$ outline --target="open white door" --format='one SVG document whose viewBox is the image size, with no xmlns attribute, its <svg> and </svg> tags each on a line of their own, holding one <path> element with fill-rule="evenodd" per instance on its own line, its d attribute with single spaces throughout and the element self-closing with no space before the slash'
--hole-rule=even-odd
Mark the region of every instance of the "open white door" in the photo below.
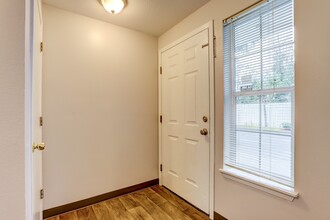
<svg viewBox="0 0 330 220">
<path fill-rule="evenodd" d="M 197 33 L 165 51 L 161 53 L 162 75 L 161 94 L 162 116 L 161 135 L 162 157 L 162 184 L 208 214 L 210 211 L 210 138 L 209 134 L 210 130 L 210 83 L 209 79 L 210 75 L 209 64 L 209 30 L 207 29 Z"/>
<path fill-rule="evenodd" d="M 33 27 L 32 70 L 32 140 L 33 142 L 31 147 L 32 153 L 32 204 L 33 220 L 39 220 L 43 219 L 42 213 L 43 209 L 42 203 L 43 195 L 42 172 L 42 151 L 44 148 L 44 143 L 42 143 L 42 126 L 41 122 L 42 108 L 41 102 L 42 88 L 42 26 L 42 9 L 41 0 L 33 0 Z"/>
</svg>

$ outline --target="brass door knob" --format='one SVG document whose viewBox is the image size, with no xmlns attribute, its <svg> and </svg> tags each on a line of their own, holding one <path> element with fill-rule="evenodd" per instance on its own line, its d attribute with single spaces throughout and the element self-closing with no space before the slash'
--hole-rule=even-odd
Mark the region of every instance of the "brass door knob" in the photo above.
<svg viewBox="0 0 330 220">
<path fill-rule="evenodd" d="M 33 153 L 36 149 L 37 150 L 43 151 L 44 150 L 46 146 L 45 147 L 45 143 L 41 142 L 43 143 L 35 144 L 33 144 Z"/>
<path fill-rule="evenodd" d="M 204 129 L 200 130 L 200 134 L 205 136 L 208 135 L 208 131 L 205 127 Z"/>
</svg>

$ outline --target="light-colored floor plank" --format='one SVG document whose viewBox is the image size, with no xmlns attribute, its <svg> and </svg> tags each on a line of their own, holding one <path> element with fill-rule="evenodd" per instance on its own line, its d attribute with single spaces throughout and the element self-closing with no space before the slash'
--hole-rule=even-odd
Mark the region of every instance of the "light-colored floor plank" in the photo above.
<svg viewBox="0 0 330 220">
<path fill-rule="evenodd" d="M 87 208 L 80 209 L 75 212 L 77 212 L 77 216 L 79 220 L 97 220 L 96 216 L 92 208 L 90 207 L 85 207 Z"/>
<path fill-rule="evenodd" d="M 155 219 L 158 220 L 172 220 L 172 218 L 164 211 L 147 197 L 145 195 L 138 192 L 136 192 L 131 194 L 132 198 L 134 199 L 141 204 L 144 209 Z"/>
<path fill-rule="evenodd" d="M 146 212 L 144 208 L 140 206 L 138 206 L 136 207 L 129 210 L 129 211 L 134 218 L 134 219 L 139 220 L 154 220 L 154 218 L 152 218 L 148 212 Z"/>
<path fill-rule="evenodd" d="M 171 193 L 163 187 L 158 185 L 150 188 L 153 190 L 164 198 L 175 206 L 179 208 L 182 211 L 187 209 L 187 203 L 185 201 Z"/>
<path fill-rule="evenodd" d="M 120 198 L 116 198 L 114 199 L 108 200 L 104 202 L 108 208 L 111 214 L 112 213 L 114 215 L 115 219 L 122 220 L 134 220 L 134 219 L 124 206 L 119 199 Z"/>
<path fill-rule="evenodd" d="M 137 202 L 128 195 L 122 195 L 124 196 L 120 196 L 119 199 L 128 211 L 129 210 L 137 207 L 140 205 Z"/>
<path fill-rule="evenodd" d="M 107 207 L 104 203 L 100 203 L 93 205 L 92 208 L 97 218 L 97 220 L 116 220 L 115 215 L 114 217 L 113 213 L 110 213 Z"/>
<path fill-rule="evenodd" d="M 167 200 L 150 188 L 149 188 L 142 190 L 137 193 L 141 193 L 143 194 L 147 197 L 157 205 L 163 204 L 163 203 L 167 202 Z"/>
<path fill-rule="evenodd" d="M 170 217 L 176 220 L 192 220 L 191 218 L 184 213 L 178 208 L 174 206 L 174 205 L 169 202 L 165 202 L 165 203 L 159 205 Z"/>
<path fill-rule="evenodd" d="M 78 220 L 78 218 L 75 211 L 74 212 L 64 213 L 66 214 L 59 215 L 59 220 Z"/>
</svg>

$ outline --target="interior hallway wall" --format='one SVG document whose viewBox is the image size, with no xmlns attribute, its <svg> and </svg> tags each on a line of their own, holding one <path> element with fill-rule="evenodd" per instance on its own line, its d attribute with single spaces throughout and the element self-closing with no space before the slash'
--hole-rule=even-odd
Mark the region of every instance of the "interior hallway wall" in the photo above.
<svg viewBox="0 0 330 220">
<path fill-rule="evenodd" d="M 215 61 L 216 99 L 216 121 L 215 188 L 215 210 L 230 220 L 330 220 L 329 204 L 330 192 L 330 161 L 329 157 L 330 153 L 330 86 L 330 16 L 329 12 L 330 6 L 330 0 L 295 0 L 296 72 L 296 107 L 295 172 L 295 188 L 300 194 L 300 198 L 291 203 L 287 201 L 266 193 L 224 178 L 218 170 L 223 163 L 223 87 L 222 20 L 257 1 L 255 0 L 212 0 L 159 38 L 159 50 L 182 36 L 214 18 L 217 50 L 217 57 Z"/>
<path fill-rule="evenodd" d="M 158 121 L 157 100 L 157 55 L 158 51 L 157 38 L 138 32 L 45 5 L 43 6 L 44 26 L 43 90 L 44 140 L 47 146 L 44 152 L 44 167 L 45 209 L 69 203 L 158 178 L 158 168 L 157 125 Z"/>
<path fill-rule="evenodd" d="M 15 219 L 20 220 L 25 218 L 25 159 L 24 130 L 24 120 L 25 74 L 24 56 L 25 50 L 25 8 L 24 1 L 18 0 L 2 1 L 0 9 L 0 105 L 0 219 Z"/>
</svg>

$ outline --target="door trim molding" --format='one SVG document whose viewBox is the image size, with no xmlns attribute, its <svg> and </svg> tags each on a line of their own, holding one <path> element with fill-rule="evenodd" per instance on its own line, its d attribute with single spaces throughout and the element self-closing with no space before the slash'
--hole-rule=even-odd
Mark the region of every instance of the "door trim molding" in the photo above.
<svg viewBox="0 0 330 220">
<path fill-rule="evenodd" d="M 25 76 L 25 87 L 24 114 L 25 132 L 24 136 L 25 162 L 25 220 L 33 220 L 32 207 L 33 209 L 32 202 L 32 180 L 33 176 L 32 171 L 32 118 L 32 52 L 33 42 L 32 44 L 33 36 L 32 26 L 33 18 L 32 20 L 33 12 L 33 0 L 25 0 L 25 46 L 24 57 L 25 68 L 24 72 Z"/>
<path fill-rule="evenodd" d="M 208 30 L 209 38 L 209 78 L 210 110 L 210 162 L 209 166 L 210 170 L 210 181 L 209 191 L 210 195 L 209 206 L 210 208 L 209 213 L 210 219 L 214 219 L 214 169 L 215 163 L 214 159 L 215 153 L 215 95 L 215 90 L 214 83 L 215 83 L 214 72 L 214 24 L 213 20 L 212 20 L 187 34 L 170 44 L 160 49 L 158 53 L 158 65 L 159 63 L 158 72 L 159 70 L 158 79 L 158 109 L 159 115 L 162 115 L 162 105 L 161 101 L 162 93 L 162 81 L 160 69 L 162 65 L 162 53 L 171 48 L 179 44 L 197 34 L 205 30 Z M 162 128 L 160 122 L 158 122 L 158 131 L 159 163 L 159 167 L 162 163 Z M 162 173 L 159 169 L 159 177 L 160 185 L 162 185 Z"/>
</svg>

